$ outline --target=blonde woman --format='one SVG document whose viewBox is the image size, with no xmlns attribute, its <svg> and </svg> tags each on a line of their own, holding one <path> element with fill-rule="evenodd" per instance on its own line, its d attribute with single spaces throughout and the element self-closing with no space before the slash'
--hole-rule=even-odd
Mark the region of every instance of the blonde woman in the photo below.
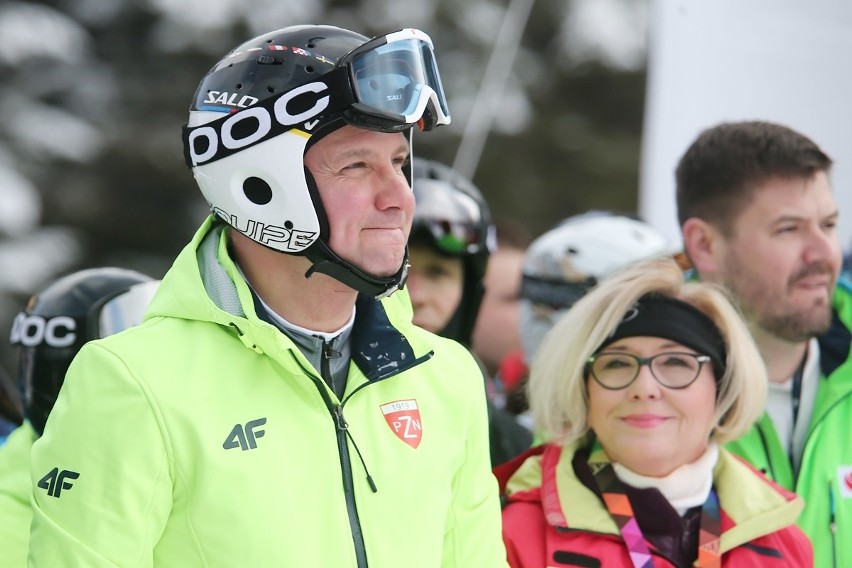
<svg viewBox="0 0 852 568">
<path fill-rule="evenodd" d="M 641 567 L 668 566 L 735 567 L 812 566 L 812 550 L 807 538 L 794 524 L 803 504 L 800 498 L 767 480 L 762 474 L 720 447 L 745 432 L 763 411 L 767 380 L 763 363 L 743 322 L 721 289 L 707 283 L 685 282 L 678 264 L 668 257 L 639 262 L 609 277 L 574 306 L 547 335 L 532 366 L 529 395 L 535 424 L 548 442 L 496 472 L 505 482 L 504 534 L 510 565 L 517 567 L 572 566 Z"/>
</svg>

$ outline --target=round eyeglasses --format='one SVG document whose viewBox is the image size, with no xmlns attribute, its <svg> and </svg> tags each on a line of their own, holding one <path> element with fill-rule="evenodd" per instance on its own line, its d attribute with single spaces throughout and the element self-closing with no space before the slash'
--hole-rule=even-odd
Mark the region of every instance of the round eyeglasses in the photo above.
<svg viewBox="0 0 852 568">
<path fill-rule="evenodd" d="M 640 357 L 633 354 L 621 352 L 604 352 L 592 356 L 587 360 L 586 370 L 601 387 L 610 390 L 618 390 L 626 388 L 637 379 L 642 366 L 648 365 L 652 375 L 659 384 L 670 389 L 685 389 L 697 379 L 704 364 L 710 361 L 710 356 L 683 352 L 662 352 L 649 357 Z"/>
</svg>

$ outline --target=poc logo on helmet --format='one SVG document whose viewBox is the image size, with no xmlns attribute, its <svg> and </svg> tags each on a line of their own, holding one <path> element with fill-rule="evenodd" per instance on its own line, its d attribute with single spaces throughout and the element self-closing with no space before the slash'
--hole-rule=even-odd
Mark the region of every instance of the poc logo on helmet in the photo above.
<svg viewBox="0 0 852 568">
<path fill-rule="evenodd" d="M 69 316 L 59 316 L 47 319 L 36 315 L 28 315 L 24 313 L 19 313 L 14 320 L 10 338 L 13 345 L 18 343 L 27 347 L 33 347 L 43 344 L 56 348 L 69 347 L 76 341 L 77 322 Z"/>
<path fill-rule="evenodd" d="M 229 150 L 238 150 L 260 141 L 269 134 L 273 127 L 273 120 L 282 126 L 289 127 L 308 121 L 318 115 L 328 107 L 330 100 L 330 95 L 316 96 L 309 108 L 292 115 L 287 106 L 297 97 L 304 95 L 319 95 L 328 90 L 329 86 L 322 82 L 312 82 L 296 88 L 280 96 L 272 106 L 272 112 L 263 106 L 250 107 L 232 115 L 224 121 L 218 129 L 211 126 L 202 126 L 195 129 L 189 134 L 188 140 L 190 157 L 193 165 L 200 165 L 214 157 L 218 151 L 220 139 L 222 146 Z M 235 131 L 240 133 L 239 137 L 233 136 Z M 313 126 L 306 124 L 306 129 Z"/>
</svg>

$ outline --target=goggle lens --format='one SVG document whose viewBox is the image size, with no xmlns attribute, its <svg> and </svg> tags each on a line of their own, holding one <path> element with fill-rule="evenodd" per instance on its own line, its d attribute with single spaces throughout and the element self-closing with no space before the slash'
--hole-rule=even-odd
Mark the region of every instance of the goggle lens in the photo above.
<svg viewBox="0 0 852 568">
<path fill-rule="evenodd" d="M 383 116 L 395 116 L 410 124 L 416 122 L 422 115 L 428 103 L 432 100 L 436 113 L 436 124 L 449 124 L 450 116 L 431 43 L 425 39 L 413 38 L 394 39 L 398 34 L 392 34 L 379 40 L 374 48 L 369 46 L 374 42 L 367 43 L 364 50 L 359 49 L 352 58 L 350 66 L 357 101 L 361 112 L 370 109 Z"/>
<path fill-rule="evenodd" d="M 482 238 L 478 233 L 476 228 L 466 223 L 455 223 L 444 220 L 445 221 L 429 221 L 424 224 L 431 234 L 437 247 L 443 252 L 451 254 L 473 254 L 478 253 L 481 247 L 480 242 Z"/>
<path fill-rule="evenodd" d="M 482 234 L 484 223 L 480 207 L 472 197 L 459 191 L 449 189 L 446 183 L 430 179 L 415 179 L 413 185 L 416 204 L 414 222 L 414 231 L 421 227 L 428 230 L 437 248 L 446 253 L 454 255 L 463 254 L 477 254 L 486 244 L 486 235 Z"/>
<path fill-rule="evenodd" d="M 159 285 L 159 281 L 151 281 L 134 285 L 125 292 L 111 299 L 102 306 L 98 315 L 99 337 L 106 337 L 138 324 L 142 322 L 145 312 Z"/>
</svg>

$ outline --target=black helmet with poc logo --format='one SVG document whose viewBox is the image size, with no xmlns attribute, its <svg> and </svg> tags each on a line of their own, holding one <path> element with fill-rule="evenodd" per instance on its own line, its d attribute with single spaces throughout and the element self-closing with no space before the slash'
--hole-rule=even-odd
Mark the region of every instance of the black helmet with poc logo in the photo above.
<svg viewBox="0 0 852 568">
<path fill-rule="evenodd" d="M 323 24 L 286 27 L 254 38 L 235 48 L 212 68 L 199 85 L 190 108 L 189 120 L 183 134 L 185 159 L 213 213 L 231 227 L 264 246 L 283 253 L 305 256 L 313 262 L 307 276 L 314 272 L 326 273 L 359 291 L 381 297 L 393 292 L 405 282 L 408 258 L 391 278 L 372 275 L 345 261 L 329 248 L 330 227 L 313 178 L 302 161 L 309 147 L 324 136 L 347 124 L 383 132 L 408 132 L 415 123 L 423 131 L 451 121 L 430 37 L 420 30 L 407 29 L 371 39 L 349 30 Z"/>
<path fill-rule="evenodd" d="M 40 436 L 52 409 L 70 363 L 82 346 L 88 341 L 108 336 L 140 323 L 159 282 L 139 272 L 120 268 L 107 267 L 81 270 L 58 279 L 31 297 L 26 307 L 14 320 L 10 337 L 12 345 L 19 347 L 18 376 L 25 416 Z"/>
</svg>

